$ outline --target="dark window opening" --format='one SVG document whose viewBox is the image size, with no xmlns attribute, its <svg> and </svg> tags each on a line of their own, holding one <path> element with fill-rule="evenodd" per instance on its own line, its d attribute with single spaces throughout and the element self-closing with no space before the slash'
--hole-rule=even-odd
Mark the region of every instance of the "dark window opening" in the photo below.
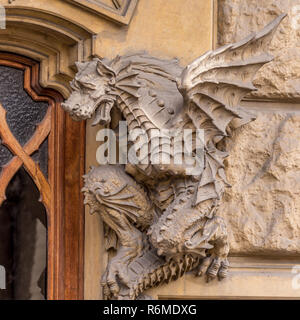
<svg viewBox="0 0 300 320">
<path fill-rule="evenodd" d="M 22 167 L 11 181 L 6 190 L 6 200 L 0 208 L 0 264 L 5 268 L 6 276 L 6 290 L 0 290 L 0 299 L 5 300 L 38 300 L 45 299 L 47 295 L 46 290 L 47 274 L 46 270 L 47 262 L 47 220 L 46 211 L 42 203 L 39 201 L 40 195 L 39 191 L 28 173 Z"/>
</svg>

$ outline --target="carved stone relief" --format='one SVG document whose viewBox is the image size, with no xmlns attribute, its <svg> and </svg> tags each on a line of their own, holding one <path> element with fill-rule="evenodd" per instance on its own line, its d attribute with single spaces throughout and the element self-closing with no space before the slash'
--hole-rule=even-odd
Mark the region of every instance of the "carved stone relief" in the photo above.
<svg viewBox="0 0 300 320">
<path fill-rule="evenodd" d="M 144 129 L 151 143 L 151 130 L 182 130 L 191 129 L 193 133 L 198 129 L 204 130 L 204 167 L 196 175 L 187 170 L 189 166 L 187 160 L 178 166 L 172 157 L 170 164 L 154 163 L 151 151 L 147 154 L 147 164 L 106 165 L 94 166 L 85 177 L 85 201 L 90 207 L 90 213 L 97 213 L 102 217 L 105 227 L 107 250 L 113 250 L 117 253 L 111 258 L 102 279 L 103 292 L 106 299 L 136 299 L 148 288 L 177 279 L 187 272 L 194 269 L 198 276 L 205 275 L 209 281 L 217 277 L 220 281 L 226 277 L 229 265 L 227 258 L 229 251 L 228 237 L 225 222 L 218 214 L 225 188 L 229 186 L 224 169 L 224 160 L 228 155 L 225 142 L 235 129 L 253 120 L 254 116 L 239 106 L 241 99 L 256 88 L 251 83 L 257 71 L 273 58 L 266 51 L 273 34 L 285 15 L 281 15 L 259 32 L 252 34 L 240 41 L 206 53 L 185 68 L 180 67 L 177 60 L 168 61 L 155 58 L 145 53 L 129 54 L 109 61 L 97 59 L 77 64 L 78 72 L 72 82 L 73 93 L 62 106 L 76 121 L 94 117 L 94 125 L 110 125 L 112 108 L 117 108 L 127 122 L 129 132 L 137 128 Z M 136 152 L 140 151 L 140 144 L 133 143 Z M 159 155 L 163 149 L 163 142 L 159 142 Z M 168 136 L 173 148 L 175 140 Z M 196 147 L 192 153 L 198 157 Z"/>
</svg>

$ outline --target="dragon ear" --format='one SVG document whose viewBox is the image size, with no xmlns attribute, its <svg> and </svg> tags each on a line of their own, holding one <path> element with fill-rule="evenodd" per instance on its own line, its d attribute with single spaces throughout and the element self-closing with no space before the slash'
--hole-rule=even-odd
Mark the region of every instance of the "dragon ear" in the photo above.
<svg viewBox="0 0 300 320">
<path fill-rule="evenodd" d="M 79 71 L 83 68 L 84 64 L 85 63 L 79 62 L 75 62 L 75 64 L 77 68 L 78 72 Z"/>
<path fill-rule="evenodd" d="M 114 71 L 101 60 L 98 60 L 97 65 L 97 69 L 98 73 L 102 76 L 105 76 L 111 79 L 111 78 L 116 77 L 116 75 Z"/>
</svg>

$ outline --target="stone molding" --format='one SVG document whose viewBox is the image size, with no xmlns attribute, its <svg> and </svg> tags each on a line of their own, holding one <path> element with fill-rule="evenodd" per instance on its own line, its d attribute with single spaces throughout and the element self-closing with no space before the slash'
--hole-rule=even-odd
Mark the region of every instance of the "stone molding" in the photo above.
<svg viewBox="0 0 300 320">
<path fill-rule="evenodd" d="M 82 9 L 88 10 L 105 17 L 113 21 L 124 25 L 128 25 L 134 13 L 138 0 L 111 0 L 111 6 L 110 6 L 102 1 L 75 0 L 66 0 L 76 5 L 79 5 Z"/>
<path fill-rule="evenodd" d="M 255 257 L 236 256 L 229 258 L 230 264 L 230 272 L 226 281 L 222 283 L 218 282 L 212 282 L 207 284 L 204 279 L 200 279 L 196 282 L 193 274 L 186 274 L 176 282 L 172 282 L 167 285 L 162 285 L 159 290 L 151 289 L 145 293 L 156 299 L 199 299 L 199 295 L 204 299 L 216 299 L 220 300 L 229 299 L 247 299 L 251 300 L 264 299 L 288 299 L 299 300 L 299 295 L 300 289 L 294 288 L 293 287 L 297 280 L 297 272 L 300 263 L 299 258 L 293 257 L 287 257 L 283 260 L 266 257 L 253 256 Z"/>
<path fill-rule="evenodd" d="M 65 98 L 70 94 L 69 82 L 74 75 L 75 65 L 75 61 L 81 61 L 88 60 L 94 53 L 94 44 L 95 40 L 94 33 L 78 24 L 44 11 L 28 8 L 6 7 L 7 28 L 0 31 L 0 51 L 17 53 L 31 58 L 40 62 L 41 66 L 40 71 L 40 82 L 43 87 L 57 89 Z"/>
</svg>

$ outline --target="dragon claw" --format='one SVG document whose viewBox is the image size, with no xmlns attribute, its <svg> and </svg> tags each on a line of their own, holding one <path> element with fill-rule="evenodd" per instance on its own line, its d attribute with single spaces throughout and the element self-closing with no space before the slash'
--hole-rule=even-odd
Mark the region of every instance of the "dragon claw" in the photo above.
<svg viewBox="0 0 300 320">
<path fill-rule="evenodd" d="M 227 259 L 223 261 L 222 260 L 221 266 L 219 270 L 218 275 L 219 281 L 221 281 L 227 277 L 228 273 L 229 264 L 227 260 Z"/>
<path fill-rule="evenodd" d="M 121 282 L 123 286 L 130 287 L 130 281 L 129 281 L 127 273 L 128 269 L 126 265 L 124 267 L 124 262 L 123 260 L 116 257 L 116 259 L 112 259 L 113 263 L 110 263 L 107 269 L 102 278 L 101 285 L 103 289 L 103 295 L 105 300 L 114 299 L 119 299 L 119 294 L 121 290 L 120 287 L 119 283 Z"/>
<path fill-rule="evenodd" d="M 195 275 L 200 277 L 206 274 L 206 282 L 210 282 L 217 277 L 219 281 L 220 281 L 227 277 L 229 265 L 228 261 L 225 257 L 225 259 L 218 258 L 213 258 L 212 256 L 205 258 L 199 266 Z"/>
</svg>

